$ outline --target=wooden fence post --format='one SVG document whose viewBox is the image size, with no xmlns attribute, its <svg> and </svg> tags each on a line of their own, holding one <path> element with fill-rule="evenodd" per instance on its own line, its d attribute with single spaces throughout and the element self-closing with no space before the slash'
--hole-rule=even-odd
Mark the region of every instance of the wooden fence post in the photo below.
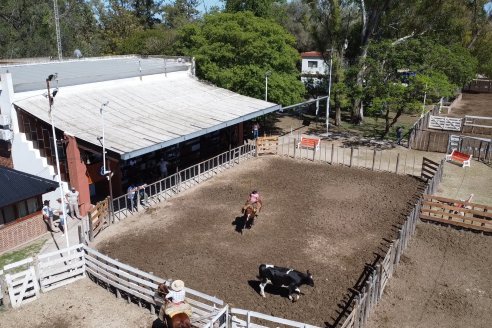
<svg viewBox="0 0 492 328">
<path fill-rule="evenodd" d="M 2 289 L 0 294 L 3 294 L 3 306 L 8 309 L 12 307 L 11 304 L 11 300 L 9 296 L 8 287 L 5 276 L 4 274 L 0 275 L 0 288 Z"/>
<path fill-rule="evenodd" d="M 313 160 L 312 158 L 313 162 L 315 161 L 316 151 L 316 146 L 314 146 L 313 151 Z"/>
<path fill-rule="evenodd" d="M 399 163 L 400 159 L 400 153 L 398 153 L 397 156 L 396 165 L 396 169 L 395 173 L 398 174 Z"/>
<path fill-rule="evenodd" d="M 259 146 L 258 139 L 257 137 L 255 140 L 255 148 L 256 146 L 255 153 L 255 157 L 258 157 L 259 153 L 258 155 L 259 152 L 258 149 L 259 151 L 258 144 Z"/>
<path fill-rule="evenodd" d="M 349 167 L 352 167 L 353 158 L 353 154 L 354 148 L 352 147 L 351 146 L 350 157 Z"/>
<path fill-rule="evenodd" d="M 89 240 L 91 243 L 94 239 L 94 233 L 93 228 L 92 215 L 90 210 L 88 213 L 89 235 Z"/>
<path fill-rule="evenodd" d="M 375 167 L 376 153 L 376 149 L 374 149 L 373 152 L 372 166 L 372 170 L 373 172 Z"/>
<path fill-rule="evenodd" d="M 296 148 L 297 140 L 298 139 L 294 138 L 294 143 L 293 147 L 294 147 L 293 157 L 295 160 L 296 156 Z"/>
<path fill-rule="evenodd" d="M 331 157 L 330 164 L 333 165 L 334 153 L 334 144 L 332 143 L 331 153 Z"/>
<path fill-rule="evenodd" d="M 79 224 L 78 229 L 78 234 L 79 244 L 83 244 L 84 242 L 82 228 Z"/>
</svg>

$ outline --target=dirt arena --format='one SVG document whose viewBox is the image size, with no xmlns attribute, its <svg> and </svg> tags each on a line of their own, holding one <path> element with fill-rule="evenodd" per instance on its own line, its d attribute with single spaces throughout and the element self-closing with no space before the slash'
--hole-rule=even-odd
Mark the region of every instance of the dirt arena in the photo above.
<svg viewBox="0 0 492 328">
<path fill-rule="evenodd" d="M 449 116 L 456 117 L 463 117 L 466 115 L 479 116 L 483 116 L 492 117 L 492 93 L 483 93 L 479 94 L 473 93 L 462 93 L 462 100 L 458 103 L 456 107 L 453 107 L 452 112 Z"/>
<path fill-rule="evenodd" d="M 368 328 L 391 328 L 395 327 L 408 328 L 425 328 L 429 327 L 456 328 L 470 327 L 477 328 L 487 328 L 491 326 L 492 318 L 492 282 L 490 274 L 492 270 L 492 236 L 486 236 L 467 231 L 461 231 L 448 227 L 443 227 L 430 224 L 420 224 L 394 275 L 387 286 L 380 304 L 375 309 L 374 314 L 370 316 Z"/>
<path fill-rule="evenodd" d="M 97 248 L 114 258 L 164 278 L 183 279 L 188 287 L 219 297 L 234 307 L 247 309 L 321 326 L 331 323 L 336 315 L 337 304 L 356 282 L 366 263 L 372 262 L 384 238 L 391 239 L 395 233 L 395 226 L 402 222 L 417 197 L 422 184 L 415 178 L 288 159 L 266 157 L 248 161 L 138 216 L 129 218 L 99 235 Z M 290 303 L 283 290 L 277 291 L 267 287 L 267 299 L 259 297 L 256 277 L 260 263 L 267 263 L 294 268 L 303 271 L 309 270 L 314 274 L 315 288 L 304 286 L 300 289 L 304 294 L 297 303 Z M 264 207 L 252 229 L 239 233 L 235 224 L 241 206 L 252 189 L 259 189 L 264 201 Z"/>
</svg>

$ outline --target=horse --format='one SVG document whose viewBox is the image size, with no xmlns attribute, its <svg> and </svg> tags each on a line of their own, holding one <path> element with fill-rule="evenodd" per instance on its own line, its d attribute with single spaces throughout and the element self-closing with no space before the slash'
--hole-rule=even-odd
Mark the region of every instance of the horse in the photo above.
<svg viewBox="0 0 492 328">
<path fill-rule="evenodd" d="M 255 217 L 257 212 L 253 205 L 249 204 L 243 208 L 243 213 L 244 227 L 248 229 L 249 229 L 253 226 Z"/>
<path fill-rule="evenodd" d="M 164 323 L 167 328 L 191 328 L 191 324 L 190 319 L 186 313 L 178 313 L 171 318 L 165 312 L 165 306 L 170 301 L 164 298 L 169 292 L 168 288 L 164 283 L 159 284 L 157 293 L 162 297 L 165 303 L 163 304 L 159 313 L 159 319 Z"/>
</svg>

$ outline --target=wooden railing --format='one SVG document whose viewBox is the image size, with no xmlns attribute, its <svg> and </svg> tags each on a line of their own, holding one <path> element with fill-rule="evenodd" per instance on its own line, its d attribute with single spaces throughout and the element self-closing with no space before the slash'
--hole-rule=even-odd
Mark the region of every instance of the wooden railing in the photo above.
<svg viewBox="0 0 492 328">
<path fill-rule="evenodd" d="M 492 206 L 483 205 L 464 201 L 431 195 L 423 195 L 424 201 L 421 210 L 420 218 L 423 220 L 430 221 L 483 232 L 492 232 Z"/>
</svg>

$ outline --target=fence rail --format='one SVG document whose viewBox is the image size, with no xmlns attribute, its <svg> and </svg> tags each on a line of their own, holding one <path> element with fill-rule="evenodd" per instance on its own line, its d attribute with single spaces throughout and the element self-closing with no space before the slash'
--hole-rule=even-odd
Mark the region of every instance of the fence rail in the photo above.
<svg viewBox="0 0 492 328">
<path fill-rule="evenodd" d="M 421 210 L 420 217 L 422 220 L 431 221 L 473 230 L 491 233 L 492 231 L 492 207 L 485 205 L 473 203 L 465 201 L 451 199 L 432 195 L 423 195 L 424 201 Z"/>
<path fill-rule="evenodd" d="M 298 159 L 304 159 L 325 162 L 334 165 L 341 165 L 351 167 L 363 168 L 375 171 L 381 171 L 419 176 L 421 171 L 421 161 L 422 157 L 405 153 L 390 152 L 390 151 L 378 149 L 372 149 L 364 147 L 350 147 L 336 146 L 335 144 L 321 143 L 320 147 L 318 151 L 314 148 L 296 148 L 297 138 L 292 138 L 289 136 L 283 136 L 279 142 L 279 154 Z"/>
<path fill-rule="evenodd" d="M 209 179 L 217 174 L 238 164 L 243 160 L 253 157 L 255 153 L 255 146 L 250 144 L 246 144 L 226 152 L 207 160 L 175 173 L 170 176 L 151 184 L 145 186 L 137 195 L 136 207 L 132 209 L 128 193 L 113 200 L 113 209 L 115 218 L 121 220 L 131 215 L 140 208 L 153 205 L 168 199 L 181 192 Z"/>
<path fill-rule="evenodd" d="M 316 326 L 308 325 L 308 324 L 286 319 L 272 316 L 257 312 L 234 308 L 230 308 L 231 320 L 231 326 L 234 328 L 257 328 L 270 327 L 264 324 L 273 323 L 273 326 L 278 327 L 279 324 L 283 326 L 291 327 L 306 328 L 317 328 Z M 252 322 L 256 319 L 263 322 L 262 324 Z"/>
<path fill-rule="evenodd" d="M 398 265 L 402 254 L 405 250 L 412 235 L 414 234 L 423 200 L 421 197 L 416 203 L 400 229 L 399 228 L 397 238 L 391 241 L 384 257 L 376 262 L 377 263 L 369 268 L 370 271 L 365 281 L 361 286 L 348 305 L 349 313 L 343 313 L 336 322 L 340 324 L 342 316 L 345 316 L 345 320 L 338 326 L 342 328 L 365 328 L 368 318 L 374 307 L 382 297 L 384 289 L 389 279 Z M 442 179 L 444 159 L 441 161 L 435 172 L 434 176 L 428 180 L 424 193 L 431 194 L 436 190 L 438 185 Z"/>
</svg>

